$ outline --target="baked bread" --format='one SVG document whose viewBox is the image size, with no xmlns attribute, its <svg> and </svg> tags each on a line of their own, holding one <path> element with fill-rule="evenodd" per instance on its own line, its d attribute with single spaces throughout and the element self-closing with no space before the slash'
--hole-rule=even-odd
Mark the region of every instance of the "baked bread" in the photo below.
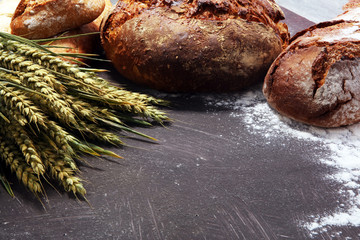
<svg viewBox="0 0 360 240">
<path fill-rule="evenodd" d="M 103 12 L 105 5 L 104 0 L 25 0 L 21 0 L 14 14 L 10 25 L 13 34 L 22 36 L 31 39 L 47 38 L 68 30 L 76 28 L 93 21 Z"/>
<path fill-rule="evenodd" d="M 73 38 L 69 38 L 53 41 L 51 42 L 50 46 L 55 46 L 66 47 L 64 48 L 51 48 L 51 51 L 58 53 L 91 53 L 100 51 L 101 45 L 99 35 L 90 35 L 88 36 L 84 36 Z M 95 32 L 99 32 L 102 19 L 106 16 L 111 9 L 112 8 L 112 4 L 110 0 L 105 0 L 105 8 L 100 16 L 90 23 L 81 26 L 75 29 L 70 30 L 63 34 L 59 35 L 63 37 Z"/>
<path fill-rule="evenodd" d="M 51 48 L 51 50 L 57 53 L 92 53 L 100 51 L 101 47 L 99 35 L 91 35 L 87 36 L 83 36 L 74 38 L 69 38 L 53 41 L 43 44 L 49 44 L 53 46 L 60 47 L 64 48 Z M 104 0 L 105 6 L 100 16 L 91 22 L 87 24 L 76 26 L 76 28 L 69 30 L 65 32 L 56 32 L 56 36 L 49 36 L 50 38 L 59 36 L 63 37 L 100 31 L 100 25 L 104 15 L 105 17 L 112 8 L 112 4 L 110 0 Z M 0 13 L 2 13 L 2 18 L 0 24 L 0 31 L 11 32 L 10 25 L 11 20 L 13 17 L 16 8 L 17 10 L 21 7 L 17 7 L 21 0 L 9 0 L 5 3 L 5 1 L 0 2 L 0 7 Z M 38 36 L 42 34 L 42 29 L 39 28 L 34 32 L 31 33 Z M 23 5 L 26 4 L 22 1 L 23 2 L 19 5 Z M 26 18 L 21 18 L 22 20 L 26 21 Z M 86 14 L 88 13 L 79 12 L 82 14 Z M 20 18 L 17 18 L 19 24 Z M 79 60 L 84 61 L 84 59 L 76 59 Z M 2 3 L 6 4 L 4 6 L 1 5 Z M 54 19 L 57 16 L 53 15 Z M 60 0 L 58 3 L 62 4 Z M 54 5 L 53 7 L 55 10 L 56 8 Z M 26 25 L 22 23 L 21 25 Z"/>
<path fill-rule="evenodd" d="M 351 1 L 345 7 L 345 12 L 333 20 L 326 22 L 320 23 L 300 32 L 293 37 L 289 46 L 274 62 L 269 70 L 264 82 L 263 91 L 269 105 L 287 117 L 309 124 L 324 127 L 335 127 L 352 124 L 360 121 L 360 0 Z"/>
<path fill-rule="evenodd" d="M 283 12 L 273 0 L 253 0 L 249 1 L 237 0 L 152 0 L 148 1 L 136 0 L 124 0 L 118 2 L 114 9 L 103 22 L 101 30 L 102 44 L 107 56 L 122 75 L 138 83 L 161 90 L 171 92 L 216 91 L 234 91 L 239 90 L 256 82 L 262 81 L 271 63 L 282 50 L 283 46 L 287 44 L 288 34 L 286 25 L 278 22 L 284 18 Z"/>
</svg>

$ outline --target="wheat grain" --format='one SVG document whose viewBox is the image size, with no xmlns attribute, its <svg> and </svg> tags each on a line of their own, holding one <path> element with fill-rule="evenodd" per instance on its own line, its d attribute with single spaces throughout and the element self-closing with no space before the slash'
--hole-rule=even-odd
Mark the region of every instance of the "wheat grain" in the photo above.
<svg viewBox="0 0 360 240">
<path fill-rule="evenodd" d="M 13 43 L 9 49 L 26 59 L 31 60 L 36 63 L 46 68 L 72 77 L 80 80 L 84 83 L 89 85 L 98 86 L 99 84 L 98 79 L 94 78 L 88 73 L 80 70 L 78 66 L 63 60 L 57 56 L 52 55 L 47 52 L 39 51 L 39 49 L 19 43 Z M 10 45 L 4 44 L 5 47 L 8 47 Z M 99 87 L 101 90 L 101 83 Z M 102 83 L 106 83 L 103 80 Z"/>
<path fill-rule="evenodd" d="M 38 176 L 34 174 L 34 172 L 31 167 L 28 166 L 23 157 L 18 151 L 14 145 L 9 139 L 5 139 L 0 136 L 0 156 L 3 161 L 10 167 L 11 171 L 15 173 L 19 181 L 23 182 L 24 185 L 35 194 L 41 194 L 43 193 L 40 181 Z"/>
<path fill-rule="evenodd" d="M 70 106 L 64 101 L 63 97 L 50 86 L 39 77 L 35 76 L 31 73 L 25 73 L 19 74 L 20 79 L 23 84 L 28 87 L 42 94 L 43 95 L 33 95 L 32 99 L 39 104 L 49 112 L 53 114 L 56 118 L 65 123 L 70 124 L 70 123 L 76 125 L 76 121 L 74 113 Z"/>
<path fill-rule="evenodd" d="M 14 141 L 18 146 L 24 157 L 26 161 L 31 167 L 36 175 L 43 175 L 45 171 L 45 169 L 41 159 L 37 150 L 31 138 L 25 129 L 19 124 L 15 121 L 11 121 L 11 124 L 2 122 L 2 128 L 3 132 L 8 138 L 13 139 L 14 139 Z"/>
<path fill-rule="evenodd" d="M 53 140 L 58 148 L 59 149 L 63 151 L 67 154 L 71 156 L 75 156 L 76 154 L 72 147 L 71 147 L 69 143 L 76 140 L 77 139 L 66 131 L 54 121 L 49 120 L 47 123 L 45 131 L 47 136 L 52 140 Z"/>
<path fill-rule="evenodd" d="M 52 82 L 47 80 L 51 79 L 51 74 L 46 72 L 42 67 L 25 58 L 26 57 L 19 56 L 13 53 L 2 50 L 0 50 L 0 65 L 9 69 L 17 71 L 21 83 L 40 93 L 44 95 L 32 95 L 37 99 L 37 103 L 38 103 L 46 107 L 47 110 L 52 112 L 58 119 L 67 123 L 71 123 L 76 125 L 76 122 L 74 114 L 71 109 L 62 98 L 60 94 L 52 87 Z"/>
<path fill-rule="evenodd" d="M 23 92 L 13 87 L 8 87 L 0 84 L 0 95 L 6 109 L 13 112 L 18 120 L 22 119 L 23 123 L 33 123 L 37 125 L 41 125 L 45 126 L 46 117 L 40 109 L 36 106 L 34 104 Z M 26 116 L 27 121 L 23 121 Z"/>
<path fill-rule="evenodd" d="M 81 179 L 75 176 L 76 172 L 63 160 L 66 157 L 54 151 L 46 146 L 46 143 L 40 143 L 39 146 L 41 150 L 41 154 L 45 162 L 46 167 L 49 171 L 52 177 L 60 182 L 64 186 L 65 191 L 72 192 L 76 195 L 77 194 L 81 194 L 79 195 L 83 196 L 87 193 L 81 182 Z"/>
<path fill-rule="evenodd" d="M 24 163 L 22 163 L 17 167 L 16 174 L 17 178 L 22 181 L 22 183 L 36 195 L 38 194 L 36 193 L 43 193 L 42 186 L 38 176 L 35 172 L 33 168 L 29 166 Z"/>
<path fill-rule="evenodd" d="M 9 115 L 10 116 L 22 126 L 24 126 L 28 124 L 29 123 L 25 116 L 21 114 L 18 110 L 19 109 L 13 108 L 5 108 L 5 103 L 4 105 L 2 101 L 0 103 L 0 110 L 7 119 L 9 119 Z"/>
<path fill-rule="evenodd" d="M 119 98 L 117 97 L 123 98 L 125 95 L 127 100 L 136 101 L 142 102 L 148 104 L 164 105 L 168 104 L 167 102 L 161 99 L 158 99 L 154 97 L 148 95 L 130 91 L 124 89 L 116 86 L 109 85 L 107 88 L 107 92 L 113 95 L 114 96 L 110 98 Z"/>
<path fill-rule="evenodd" d="M 65 101 L 71 106 L 73 110 L 75 115 L 80 119 L 85 120 L 85 119 L 90 121 L 92 122 L 96 122 L 95 117 L 99 116 L 98 115 L 97 110 L 96 112 L 95 107 L 90 104 L 86 102 L 82 101 L 75 97 L 70 95 L 66 95 L 65 97 Z"/>
<path fill-rule="evenodd" d="M 97 123 L 96 118 L 102 118 L 115 122 L 119 124 L 123 124 L 123 122 L 112 112 L 109 109 L 102 107 L 97 106 L 76 97 L 69 95 L 67 95 L 66 101 L 71 105 L 75 113 L 79 118 L 83 120 L 87 120 L 93 123 Z"/>
<path fill-rule="evenodd" d="M 48 139 L 49 140 L 53 140 L 58 147 L 59 145 L 59 153 L 62 153 L 61 151 L 63 151 L 63 156 L 69 156 L 68 160 L 70 161 L 72 157 L 77 157 L 77 152 L 81 153 L 85 153 L 94 155 L 99 156 L 103 153 L 109 153 L 111 152 L 98 152 L 94 150 L 87 144 L 83 143 L 72 135 L 65 131 L 62 127 L 57 125 L 55 122 L 49 121 L 48 126 L 48 135 L 46 135 Z M 111 153 L 114 157 L 116 154 Z M 114 134 L 113 138 L 115 139 L 116 137 Z M 72 160 L 72 164 L 75 165 L 75 164 Z M 81 128 L 81 126 L 78 127 Z"/>
</svg>

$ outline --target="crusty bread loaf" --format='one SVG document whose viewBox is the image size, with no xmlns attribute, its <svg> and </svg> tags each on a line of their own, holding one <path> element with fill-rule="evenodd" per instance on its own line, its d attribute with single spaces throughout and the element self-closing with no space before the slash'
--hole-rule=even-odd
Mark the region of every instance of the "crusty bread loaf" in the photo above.
<svg viewBox="0 0 360 240">
<path fill-rule="evenodd" d="M 11 29 L 13 34 L 23 36 L 30 39 L 47 38 L 70 29 L 76 28 L 93 21 L 103 12 L 105 5 L 104 0 L 28 0 L 21 0 L 14 14 L 11 24 Z"/>
<path fill-rule="evenodd" d="M 269 104 L 283 115 L 308 124 L 325 127 L 335 127 L 352 124 L 360 121 L 360 0 L 353 1 L 346 5 L 345 12 L 334 20 L 318 24 L 298 33 L 292 38 L 289 46 L 275 61 L 271 67 L 265 79 L 263 90 Z"/>
<path fill-rule="evenodd" d="M 118 2 L 113 11 L 103 23 L 101 36 L 103 46 L 108 57 L 122 75 L 136 82 L 154 88 L 171 92 L 200 91 L 236 91 L 257 82 L 262 81 L 270 64 L 282 50 L 282 46 L 287 44 L 288 37 L 287 26 L 279 22 L 284 17 L 283 13 L 273 0 L 254 0 L 250 1 L 230 0 L 158 1 L 124 0 Z"/>
</svg>

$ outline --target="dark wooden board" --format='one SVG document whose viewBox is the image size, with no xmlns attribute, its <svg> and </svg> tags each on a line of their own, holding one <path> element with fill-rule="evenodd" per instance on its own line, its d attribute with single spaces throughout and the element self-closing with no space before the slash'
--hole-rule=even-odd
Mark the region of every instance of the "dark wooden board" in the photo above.
<svg viewBox="0 0 360 240">
<path fill-rule="evenodd" d="M 299 221 L 305 221 L 307 216 L 335 209 L 339 197 L 337 183 L 324 180 L 324 175 L 332 171 L 330 167 L 312 160 L 314 152 L 326 154 L 327 149 L 315 142 L 292 139 L 282 136 L 272 135 L 270 141 L 260 133 L 254 132 L 245 127 L 240 114 L 238 119 L 233 117 L 234 108 L 228 105 L 219 105 L 211 102 L 236 101 L 242 97 L 241 93 L 212 95 L 196 94 L 167 95 L 132 85 L 124 80 L 109 66 L 105 66 L 113 72 L 104 76 L 113 81 L 126 83 L 131 89 L 164 97 L 172 102 L 172 107 L 166 111 L 176 121 L 165 127 L 157 126 L 140 130 L 158 139 L 157 144 L 131 139 L 124 140 L 129 144 L 137 147 L 126 147 L 112 150 L 124 156 L 125 160 L 86 158 L 92 167 L 82 166 L 82 175 L 87 181 L 85 185 L 88 191 L 87 198 L 91 204 L 91 208 L 85 201 L 79 201 L 63 193 L 59 194 L 47 186 L 48 201 L 45 210 L 33 195 L 28 192 L 13 179 L 16 198 L 12 199 L 1 189 L 0 202 L 0 239 L 184 239 L 214 239 L 218 240 L 239 239 L 309 239 L 309 232 L 299 225 Z M 341 239 L 345 236 L 357 239 L 360 228 L 343 227 L 318 234 L 314 239 Z M 286 21 L 292 34 L 312 24 L 308 21 L 285 9 L 287 17 Z M 344 232 L 340 238 L 332 238 L 333 232 Z M 257 90 L 261 88 L 260 84 L 252 88 Z"/>
</svg>

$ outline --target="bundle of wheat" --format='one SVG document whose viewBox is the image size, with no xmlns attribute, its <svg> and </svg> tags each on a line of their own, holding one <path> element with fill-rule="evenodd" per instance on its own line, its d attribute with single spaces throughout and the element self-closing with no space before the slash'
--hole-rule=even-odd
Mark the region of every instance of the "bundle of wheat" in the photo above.
<svg viewBox="0 0 360 240">
<path fill-rule="evenodd" d="M 84 68 L 64 60 L 65 56 L 51 52 L 46 46 L 39 45 L 34 41 L 9 34 L 0 32 L 0 159 L 17 177 L 23 184 L 37 196 L 44 194 L 41 181 L 50 177 L 59 182 L 65 190 L 84 197 L 86 192 L 78 175 L 77 161 L 81 152 L 98 156 L 103 155 L 120 156 L 88 142 L 92 140 L 102 141 L 116 145 L 124 144 L 119 136 L 107 130 L 107 126 L 151 138 L 146 135 L 136 131 L 127 126 L 126 122 L 133 122 L 148 125 L 153 121 L 160 123 L 169 120 L 165 113 L 157 109 L 154 105 L 160 105 L 166 102 L 150 96 L 129 91 L 111 84 L 97 75 L 97 70 Z M 9 184 L 2 177 L 1 180 L 8 190 Z"/>
</svg>

